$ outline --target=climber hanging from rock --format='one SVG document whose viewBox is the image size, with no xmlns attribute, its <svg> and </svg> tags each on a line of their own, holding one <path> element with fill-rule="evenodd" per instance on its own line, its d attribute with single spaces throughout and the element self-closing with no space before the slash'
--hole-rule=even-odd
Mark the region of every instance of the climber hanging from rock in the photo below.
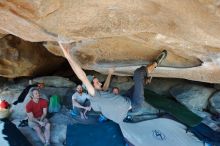
<svg viewBox="0 0 220 146">
<path fill-rule="evenodd" d="M 99 81 L 98 78 L 94 77 L 91 82 L 88 79 L 85 73 L 82 69 L 71 56 L 70 53 L 70 45 L 66 44 L 61 44 L 59 41 L 59 44 L 64 54 L 64 55 L 69 62 L 73 70 L 77 76 L 87 88 L 89 94 L 92 96 L 90 100 L 93 110 L 97 111 L 102 112 L 103 115 L 109 119 L 113 120 L 114 122 L 118 123 L 122 122 L 124 118 L 128 115 L 140 115 L 145 112 L 143 111 L 145 110 L 143 106 L 142 105 L 144 101 L 144 87 L 145 79 L 148 75 L 149 74 L 153 72 L 156 67 L 160 65 L 162 61 L 166 58 L 167 54 L 167 50 L 163 50 L 160 54 L 153 62 L 153 63 L 146 65 L 148 66 L 143 66 L 135 70 L 133 80 L 134 78 L 134 86 L 130 89 L 129 90 L 127 94 L 128 97 L 124 97 L 120 95 L 115 95 L 111 93 L 104 91 L 103 90 L 102 85 Z"/>
</svg>

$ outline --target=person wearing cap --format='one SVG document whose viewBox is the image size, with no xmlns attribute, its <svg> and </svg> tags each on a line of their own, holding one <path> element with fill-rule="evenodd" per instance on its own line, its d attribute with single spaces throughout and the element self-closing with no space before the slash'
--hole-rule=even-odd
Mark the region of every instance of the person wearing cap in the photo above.
<svg viewBox="0 0 220 146">
<path fill-rule="evenodd" d="M 120 95 L 116 95 L 110 92 L 106 92 L 106 88 L 104 85 L 102 88 L 102 83 L 100 83 L 99 79 L 95 77 L 93 78 L 92 83 L 89 81 L 85 73 L 79 65 L 70 54 L 70 46 L 67 44 L 62 44 L 58 42 L 64 54 L 64 55 L 69 62 L 73 70 L 77 76 L 87 88 L 89 94 L 92 96 L 90 100 L 91 103 L 91 107 L 96 111 L 100 111 L 106 118 L 110 119 L 118 124 L 123 122 L 124 118 L 126 118 L 128 112 L 131 108 L 132 107 L 131 113 L 135 115 L 136 114 L 138 115 L 143 113 L 142 106 L 142 105 L 144 101 L 144 90 L 145 76 L 146 78 L 150 72 L 151 74 L 154 70 L 163 59 L 165 59 L 167 52 L 166 50 L 162 51 L 162 55 L 158 58 L 152 63 L 142 67 L 138 68 L 134 71 L 134 77 L 133 75 L 134 82 L 134 86 L 129 90 L 127 95 L 131 97 L 128 98 Z"/>
<path fill-rule="evenodd" d="M 73 112 L 77 114 L 80 114 L 82 120 L 83 119 L 87 119 L 88 117 L 86 115 L 87 112 L 91 110 L 91 106 L 89 105 L 88 101 L 90 97 L 88 94 L 84 93 L 83 94 L 83 89 L 81 85 L 79 85 L 76 87 L 76 91 L 72 96 L 72 102 L 73 108 Z"/>
</svg>

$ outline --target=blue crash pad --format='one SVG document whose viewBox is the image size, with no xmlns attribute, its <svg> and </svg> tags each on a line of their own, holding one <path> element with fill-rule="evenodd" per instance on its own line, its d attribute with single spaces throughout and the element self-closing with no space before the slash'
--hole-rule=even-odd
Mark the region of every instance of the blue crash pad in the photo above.
<svg viewBox="0 0 220 146">
<path fill-rule="evenodd" d="M 66 142 L 67 146 L 124 146 L 127 144 L 126 143 L 123 136 L 121 131 L 119 125 L 111 121 L 108 121 L 108 122 L 92 124 L 87 125 L 83 124 L 78 124 L 68 125 L 67 128 L 67 135 Z"/>
</svg>

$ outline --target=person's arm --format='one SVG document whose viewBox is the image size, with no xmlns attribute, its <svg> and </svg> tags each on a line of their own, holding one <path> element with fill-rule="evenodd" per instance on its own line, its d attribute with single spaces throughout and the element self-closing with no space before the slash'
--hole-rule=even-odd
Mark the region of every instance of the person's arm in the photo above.
<svg viewBox="0 0 220 146">
<path fill-rule="evenodd" d="M 92 107 L 85 107 L 81 105 L 74 99 L 72 99 L 72 105 L 76 107 L 84 109 L 89 111 L 91 108 Z"/>
<path fill-rule="evenodd" d="M 91 83 L 90 82 L 87 78 L 85 73 L 82 69 L 76 62 L 75 60 L 74 62 L 74 58 L 72 58 L 69 51 L 70 47 L 69 45 L 65 45 L 65 46 L 59 42 L 58 42 L 60 46 L 62 51 L 63 51 L 64 55 L 68 61 L 73 70 L 77 76 L 82 82 L 86 87 L 88 91 L 88 93 L 92 96 L 96 95 L 95 94 L 95 90 Z"/>
<path fill-rule="evenodd" d="M 108 90 L 111 80 L 111 77 L 114 71 L 113 67 L 112 69 L 109 69 L 109 72 L 105 82 L 103 86 L 103 90 L 105 91 Z"/>
<path fill-rule="evenodd" d="M 30 112 L 28 113 L 27 113 L 29 120 L 33 121 L 34 122 L 39 123 L 40 121 L 38 119 L 34 118 L 33 114 L 34 113 Z"/>
<path fill-rule="evenodd" d="M 47 114 L 47 108 L 43 108 L 43 113 L 40 119 L 40 121 L 43 121 Z"/>
<path fill-rule="evenodd" d="M 27 113 L 28 117 L 28 119 L 36 123 L 37 123 L 42 126 L 45 126 L 45 123 L 35 118 L 34 117 L 32 112 L 28 112 L 30 113 Z"/>
</svg>

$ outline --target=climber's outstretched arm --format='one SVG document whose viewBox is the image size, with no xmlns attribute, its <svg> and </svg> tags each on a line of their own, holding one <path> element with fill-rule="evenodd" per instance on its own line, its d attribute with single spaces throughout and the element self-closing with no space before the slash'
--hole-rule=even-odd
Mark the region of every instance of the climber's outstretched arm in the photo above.
<svg viewBox="0 0 220 146">
<path fill-rule="evenodd" d="M 79 63 L 78 65 L 72 56 L 71 58 L 70 51 L 69 53 L 71 46 L 68 44 L 62 44 L 59 42 L 58 42 L 60 47 L 61 47 L 62 52 L 63 50 L 64 55 L 68 61 L 71 66 L 73 70 L 77 76 L 82 82 L 86 87 L 88 91 L 88 93 L 92 96 L 96 95 L 95 94 L 95 90 L 91 83 L 90 82 L 87 78 L 86 74 L 85 73 L 79 65 Z"/>
</svg>

